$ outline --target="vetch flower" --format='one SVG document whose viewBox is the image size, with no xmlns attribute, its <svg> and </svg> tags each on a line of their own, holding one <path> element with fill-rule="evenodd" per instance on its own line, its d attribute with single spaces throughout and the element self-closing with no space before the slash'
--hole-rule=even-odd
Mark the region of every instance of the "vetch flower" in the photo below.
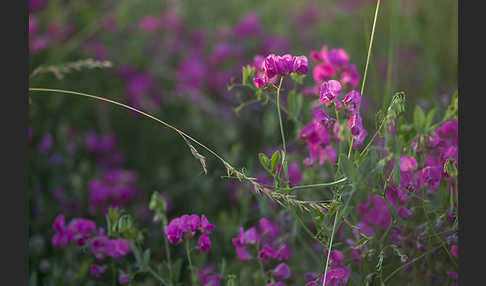
<svg viewBox="0 0 486 286">
<path fill-rule="evenodd" d="M 269 246 L 270 245 L 265 244 L 258 254 L 257 257 L 262 260 L 274 259 L 276 257 L 276 253 L 274 249 Z"/>
<path fill-rule="evenodd" d="M 209 234 L 203 233 L 200 237 L 198 241 L 198 247 L 199 251 L 204 252 L 206 252 L 210 250 L 211 248 L 211 241 L 208 235 Z"/>
<path fill-rule="evenodd" d="M 345 286 L 349 278 L 351 271 L 348 267 L 344 266 L 335 266 L 327 271 L 326 277 L 325 286 Z M 324 275 L 322 275 L 321 280 L 321 285 L 323 281 L 324 283 Z"/>
<path fill-rule="evenodd" d="M 284 243 L 277 251 L 275 257 L 278 261 L 281 261 L 289 259 L 290 255 L 291 257 L 291 252 L 289 247 L 285 244 Z"/>
<path fill-rule="evenodd" d="M 319 96 L 319 103 L 324 104 L 327 106 L 336 98 L 337 98 L 339 94 L 342 90 L 342 87 L 339 81 L 334 80 L 330 80 L 322 83 L 320 87 Z"/>
<path fill-rule="evenodd" d="M 210 223 L 209 222 L 205 215 L 203 214 L 201 217 L 201 232 L 210 234 L 215 228 L 215 225 Z"/>
<path fill-rule="evenodd" d="M 105 266 L 101 266 L 96 264 L 92 264 L 89 270 L 91 275 L 95 275 L 93 276 L 98 277 L 105 272 L 107 267 Z"/>
<path fill-rule="evenodd" d="M 277 279 L 285 280 L 289 278 L 291 275 L 291 271 L 289 266 L 285 263 L 280 263 L 273 271 L 274 277 Z"/>
</svg>

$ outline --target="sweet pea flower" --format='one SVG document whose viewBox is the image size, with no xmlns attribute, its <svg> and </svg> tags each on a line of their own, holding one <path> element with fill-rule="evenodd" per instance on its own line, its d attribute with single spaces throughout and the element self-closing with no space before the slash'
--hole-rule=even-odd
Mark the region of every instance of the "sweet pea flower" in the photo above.
<svg viewBox="0 0 486 286">
<path fill-rule="evenodd" d="M 285 244 L 284 243 L 277 251 L 275 257 L 278 261 L 281 261 L 286 260 L 290 258 L 291 254 L 290 248 Z"/>
<path fill-rule="evenodd" d="M 247 247 L 242 246 L 243 247 L 239 246 L 235 247 L 235 248 L 237 256 L 238 259 L 242 261 L 248 261 L 251 257 L 246 248 Z"/>
<path fill-rule="evenodd" d="M 211 241 L 208 235 L 209 234 L 203 233 L 200 237 L 198 241 L 198 248 L 200 252 L 206 252 L 210 250 L 211 248 Z"/>
<path fill-rule="evenodd" d="M 105 272 L 107 267 L 105 266 L 101 266 L 96 264 L 92 264 L 90 267 L 89 272 L 90 270 L 90 274 L 95 275 L 93 276 L 98 277 Z"/>
<path fill-rule="evenodd" d="M 273 259 L 276 257 L 276 253 L 274 249 L 269 246 L 270 245 L 265 244 L 264 246 L 259 252 L 257 256 L 259 259 L 264 260 Z"/>
<path fill-rule="evenodd" d="M 335 266 L 327 271 L 326 277 L 325 286 L 345 286 L 349 278 L 351 271 L 348 267 L 344 266 Z M 321 280 L 321 286 L 324 281 L 324 275 L 322 275 Z"/>
<path fill-rule="evenodd" d="M 334 80 L 330 80 L 322 83 L 320 87 L 319 96 L 319 103 L 324 104 L 327 106 L 336 98 L 342 90 L 342 87 L 339 81 Z"/>
<path fill-rule="evenodd" d="M 215 228 L 215 225 L 210 223 L 209 222 L 205 215 L 203 214 L 201 217 L 201 232 L 210 234 Z"/>
<path fill-rule="evenodd" d="M 273 237 L 277 234 L 279 230 L 277 226 L 272 223 L 272 222 L 265 218 L 261 218 L 259 221 L 260 226 L 262 230 L 262 234 L 264 235 L 268 235 L 269 237 Z"/>
<path fill-rule="evenodd" d="M 340 265 L 344 259 L 344 256 L 342 252 L 338 250 L 332 250 L 330 254 L 329 255 L 329 261 L 331 265 Z M 325 256 L 327 257 L 328 253 L 328 251 L 325 247 L 323 251 Z"/>
<path fill-rule="evenodd" d="M 289 266 L 285 263 L 280 263 L 273 271 L 274 277 L 277 279 L 285 280 L 289 278 L 291 275 L 291 271 Z"/>
<path fill-rule="evenodd" d="M 244 232 L 244 243 L 252 244 L 256 244 L 259 240 L 259 236 L 256 227 L 251 227 L 251 228 Z"/>
</svg>

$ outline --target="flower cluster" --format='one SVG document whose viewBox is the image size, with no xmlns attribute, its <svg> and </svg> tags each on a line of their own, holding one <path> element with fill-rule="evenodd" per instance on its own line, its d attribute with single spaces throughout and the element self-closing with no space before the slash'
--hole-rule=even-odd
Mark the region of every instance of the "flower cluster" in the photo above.
<svg viewBox="0 0 486 286">
<path fill-rule="evenodd" d="M 325 286 L 341 286 L 346 285 L 350 275 L 351 271 L 348 267 L 342 264 L 344 256 L 342 252 L 338 250 L 332 250 L 329 256 L 329 265 L 330 267 L 327 271 L 326 277 Z M 315 273 L 310 272 L 305 275 L 306 286 L 314 286 L 323 285 L 324 279 L 324 274 L 321 275 L 320 283 L 318 283 L 318 278 L 319 276 Z M 327 259 L 328 253 L 328 249 L 323 249 L 324 255 Z"/>
<path fill-rule="evenodd" d="M 265 87 L 269 82 L 275 82 L 277 76 L 284 76 L 288 75 L 292 73 L 301 74 L 306 74 L 308 70 L 308 60 L 306 56 L 293 56 L 289 54 L 286 54 L 282 56 L 278 56 L 274 54 L 270 54 L 264 59 L 259 63 L 257 63 L 256 72 L 257 75 L 254 79 L 254 83 L 256 87 L 261 88 Z"/>
<path fill-rule="evenodd" d="M 251 245 L 256 248 L 257 253 L 256 258 L 263 261 L 268 261 L 272 260 L 282 262 L 274 268 L 272 272 L 275 279 L 284 280 L 288 279 L 291 275 L 290 267 L 285 262 L 291 257 L 291 250 L 287 244 L 281 244 L 277 249 L 277 240 L 279 232 L 279 227 L 266 218 L 261 218 L 259 221 L 259 227 L 255 226 L 251 227 L 245 231 L 243 227 L 239 228 L 238 237 L 232 238 L 232 242 L 235 248 L 237 257 L 240 260 L 245 262 L 250 260 L 252 257 L 247 249 L 247 245 Z M 267 285 L 286 285 L 282 282 L 274 282 Z"/>
<path fill-rule="evenodd" d="M 209 235 L 215 228 L 214 224 L 210 224 L 204 213 L 200 218 L 197 214 L 189 215 L 185 214 L 180 217 L 172 219 L 167 226 L 165 226 L 164 230 L 167 236 L 168 241 L 172 244 L 177 244 L 183 239 L 191 239 L 195 235 L 197 230 L 201 230 L 201 235 L 198 240 L 198 247 L 199 251 L 204 252 L 208 252 L 211 248 L 211 241 Z"/>
<path fill-rule="evenodd" d="M 218 273 L 209 275 L 209 273 L 213 271 L 213 267 L 211 266 L 205 267 L 207 268 L 202 269 L 197 272 L 199 279 L 201 282 L 202 286 L 218 286 L 220 285 L 221 277 L 222 279 L 221 274 Z"/>
<path fill-rule="evenodd" d="M 93 214 L 99 207 L 105 212 L 110 207 L 121 206 L 133 200 L 138 195 L 139 191 L 136 185 L 136 179 L 137 177 L 135 172 L 129 170 L 119 169 L 108 169 L 101 177 L 95 178 L 89 183 L 89 196 L 90 210 Z"/>
<path fill-rule="evenodd" d="M 96 226 L 94 222 L 88 219 L 76 218 L 71 220 L 66 228 L 64 215 L 58 215 L 54 221 L 53 226 L 55 233 L 51 241 L 54 246 L 66 246 L 74 241 L 79 246 L 83 246 L 88 245 L 98 261 L 102 260 L 106 257 L 110 257 L 116 259 L 120 259 L 124 256 L 132 252 L 131 241 L 124 238 L 110 239 L 104 235 L 104 229 L 100 228 L 97 235 L 96 230 Z M 92 264 L 90 268 L 90 273 L 98 278 L 106 270 L 106 266 L 96 264 Z M 120 281 L 126 281 L 128 277 L 120 277 Z"/>
</svg>

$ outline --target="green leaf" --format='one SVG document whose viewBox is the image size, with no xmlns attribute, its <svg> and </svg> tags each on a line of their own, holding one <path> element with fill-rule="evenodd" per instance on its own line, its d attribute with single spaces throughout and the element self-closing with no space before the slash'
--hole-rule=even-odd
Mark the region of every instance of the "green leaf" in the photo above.
<svg viewBox="0 0 486 286">
<path fill-rule="evenodd" d="M 250 85 L 252 82 L 254 75 L 254 69 L 249 65 L 242 67 L 242 84 L 245 85 Z"/>
<path fill-rule="evenodd" d="M 135 255 L 136 262 L 142 271 L 144 271 L 144 267 L 142 258 L 141 253 L 137 246 L 134 244 L 132 244 L 131 247 L 133 251 L 134 257 Z"/>
<path fill-rule="evenodd" d="M 279 151 L 274 151 L 276 152 L 272 155 L 271 160 L 271 172 L 273 173 L 278 165 L 278 164 L 280 161 L 280 155 Z"/>
<path fill-rule="evenodd" d="M 289 106 L 289 112 L 296 118 L 299 116 L 302 109 L 303 103 L 304 98 L 302 94 L 298 94 L 294 91 L 296 90 L 291 90 L 287 98 L 288 108 Z"/>
<path fill-rule="evenodd" d="M 172 266 L 172 278 L 174 283 L 176 283 L 180 280 L 180 276 L 182 267 L 182 259 L 180 258 L 178 258 Z"/>
<path fill-rule="evenodd" d="M 426 118 L 424 113 L 421 107 L 417 105 L 415 106 L 414 115 L 414 126 L 417 132 L 422 132 L 424 129 L 426 121 Z"/>
<path fill-rule="evenodd" d="M 427 129 L 432 126 L 433 123 L 435 118 L 436 110 L 438 109 L 434 108 L 427 113 L 425 126 L 426 128 Z"/>
<path fill-rule="evenodd" d="M 340 168 L 345 175 L 350 179 L 353 184 L 355 184 L 357 180 L 357 171 L 353 164 L 351 160 L 347 158 L 348 157 L 344 154 L 340 154 L 339 156 Z"/>
<path fill-rule="evenodd" d="M 143 258 L 144 267 L 148 266 L 150 261 L 150 255 L 151 257 L 150 249 L 146 249 L 144 253 Z"/>
<path fill-rule="evenodd" d="M 271 171 L 270 167 L 271 167 L 270 163 L 271 163 L 269 158 L 263 153 L 259 153 L 259 159 L 261 164 L 264 168 L 265 170 L 270 171 Z"/>
</svg>

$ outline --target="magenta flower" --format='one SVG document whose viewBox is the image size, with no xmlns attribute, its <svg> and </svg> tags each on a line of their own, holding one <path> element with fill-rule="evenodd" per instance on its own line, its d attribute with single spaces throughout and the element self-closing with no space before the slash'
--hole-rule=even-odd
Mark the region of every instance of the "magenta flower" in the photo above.
<svg viewBox="0 0 486 286">
<path fill-rule="evenodd" d="M 235 247 L 241 247 L 245 246 L 245 241 L 244 228 L 242 227 L 239 228 L 239 233 L 238 237 L 234 238 L 232 238 L 232 242 Z"/>
<path fill-rule="evenodd" d="M 49 133 L 45 133 L 41 140 L 40 144 L 39 142 L 38 151 L 42 154 L 47 154 L 51 149 L 53 145 L 53 136 Z"/>
<path fill-rule="evenodd" d="M 68 228 L 72 230 L 74 234 L 73 238 L 79 246 L 81 246 L 87 243 L 91 235 L 92 235 L 96 228 L 96 226 L 94 222 L 90 220 L 84 219 L 73 219 L 69 224 Z"/>
<path fill-rule="evenodd" d="M 348 267 L 344 266 L 337 266 L 328 270 L 326 277 L 325 286 L 345 286 L 349 278 L 351 271 Z M 324 279 L 324 275 L 322 275 L 321 280 L 321 285 Z"/>
<path fill-rule="evenodd" d="M 53 227 L 56 233 L 53 237 L 51 241 L 53 245 L 58 246 L 65 246 L 69 244 L 70 244 L 74 237 L 74 233 L 72 229 L 68 228 L 65 227 L 65 219 L 64 215 L 58 215 L 55 220 L 53 224 Z"/>
<path fill-rule="evenodd" d="M 373 226 L 383 230 L 386 230 L 391 222 L 391 215 L 388 210 L 388 208 L 384 199 L 377 195 L 373 196 L 374 197 L 369 196 L 366 203 L 357 205 L 357 210 L 363 217 L 358 225 L 360 228 L 361 232 L 369 236 L 373 235 Z"/>
<path fill-rule="evenodd" d="M 127 254 L 132 252 L 132 248 L 130 247 L 131 241 L 127 239 L 121 239 L 107 240 L 105 243 L 104 247 L 104 251 L 107 256 L 112 258 L 119 259 L 123 256 Z"/>
<path fill-rule="evenodd" d="M 441 171 L 439 167 L 433 166 L 428 166 L 424 168 L 419 172 L 419 179 L 420 185 L 424 186 L 429 190 L 433 191 L 437 189 L 440 185 Z"/>
<path fill-rule="evenodd" d="M 282 261 L 286 260 L 290 258 L 291 254 L 290 248 L 285 244 L 279 248 L 276 253 L 275 257 L 278 261 Z"/>
<path fill-rule="evenodd" d="M 247 250 L 245 246 L 236 246 L 235 248 L 237 256 L 238 259 L 242 261 L 248 261 L 251 257 Z"/>
<path fill-rule="evenodd" d="M 340 80 L 343 85 L 351 89 L 354 89 L 358 85 L 360 80 L 360 76 L 355 65 L 350 65 L 349 67 L 344 70 L 341 74 L 341 76 Z"/>
<path fill-rule="evenodd" d="M 260 259 L 264 260 L 273 259 L 276 257 L 276 253 L 274 249 L 269 246 L 270 245 L 265 244 L 264 246 L 259 252 L 257 256 Z"/>
<path fill-rule="evenodd" d="M 329 61 L 332 65 L 342 67 L 347 66 L 349 63 L 349 57 L 347 53 L 342 49 L 332 49 L 329 53 L 328 55 Z"/>
<path fill-rule="evenodd" d="M 291 271 L 289 267 L 286 263 L 280 263 L 273 271 L 273 273 L 275 278 L 280 280 L 284 280 L 288 279 L 291 275 Z"/>
<path fill-rule="evenodd" d="M 259 240 L 259 236 L 256 227 L 251 227 L 251 228 L 244 232 L 244 243 L 251 244 L 256 244 Z"/>
<path fill-rule="evenodd" d="M 98 277 L 105 272 L 107 267 L 105 266 L 101 266 L 96 264 L 92 264 L 90 267 L 90 274 L 96 276 L 94 277 Z"/>
<path fill-rule="evenodd" d="M 405 207 L 399 207 L 398 212 L 399 216 L 405 220 L 409 219 L 412 215 L 413 214 L 411 210 Z"/>
<path fill-rule="evenodd" d="M 265 218 L 261 218 L 259 221 L 260 226 L 262 230 L 262 234 L 265 235 L 267 235 L 272 238 L 273 237 L 277 234 L 279 230 L 278 227 L 267 219 Z"/>
<path fill-rule="evenodd" d="M 159 18 L 149 15 L 141 19 L 138 25 L 140 29 L 144 30 L 148 32 L 153 32 L 157 30 L 160 26 L 161 22 Z"/>
<path fill-rule="evenodd" d="M 209 234 L 203 233 L 200 237 L 198 241 L 198 248 L 200 252 L 208 252 L 211 248 L 211 241 L 208 235 Z"/>
<path fill-rule="evenodd" d="M 261 77 L 258 77 L 258 76 L 253 79 L 254 84 L 257 88 L 261 88 L 265 87 L 268 83 L 268 79 L 265 75 Z"/>
<path fill-rule="evenodd" d="M 306 56 L 299 56 L 298 58 L 297 56 L 294 62 L 294 65 L 292 70 L 296 72 L 298 74 L 306 74 L 308 71 L 308 60 Z"/>
<path fill-rule="evenodd" d="M 400 170 L 403 172 L 416 170 L 418 165 L 416 159 L 413 157 L 408 157 L 404 155 L 401 155 L 400 160 Z"/>
<path fill-rule="evenodd" d="M 356 114 L 358 111 L 358 107 L 360 103 L 360 94 L 358 91 L 352 90 L 347 94 L 343 100 L 343 102 L 345 106 L 345 108 L 353 114 Z"/>
<path fill-rule="evenodd" d="M 200 225 L 200 219 L 198 215 L 194 214 L 192 215 L 184 215 L 180 217 L 180 227 L 183 233 L 185 233 L 186 238 L 190 238 L 194 235 L 196 230 L 199 229 Z"/>
<path fill-rule="evenodd" d="M 183 232 L 181 226 L 181 222 L 180 218 L 173 218 L 167 226 L 165 226 L 164 230 L 167 236 L 168 241 L 172 244 L 176 244 L 180 242 L 182 239 L 182 234 Z"/>
<path fill-rule="evenodd" d="M 330 80 L 322 83 L 320 87 L 319 98 L 319 103 L 323 104 L 328 105 L 336 98 L 342 90 L 342 87 L 339 81 L 334 80 Z"/>
<path fill-rule="evenodd" d="M 314 117 L 314 120 L 321 124 L 327 128 L 330 129 L 332 126 L 334 122 L 334 120 L 321 109 L 317 108 L 319 109 L 314 109 L 313 113 Z"/>
<path fill-rule="evenodd" d="M 458 258 L 458 245 L 452 245 L 451 250 L 452 255 L 456 258 Z"/>
<path fill-rule="evenodd" d="M 210 224 L 208 220 L 205 216 L 204 213 L 201 217 L 201 232 L 210 234 L 215 228 L 215 226 L 214 224 Z"/>
<path fill-rule="evenodd" d="M 342 252 L 338 250 L 332 250 L 329 256 L 329 261 L 331 265 L 340 265 L 344 259 L 344 256 Z M 323 252 L 327 259 L 328 251 L 328 250 L 324 248 Z"/>
<path fill-rule="evenodd" d="M 313 70 L 313 76 L 314 80 L 318 83 L 322 83 L 323 82 L 331 79 L 336 73 L 335 69 L 330 65 L 328 64 L 317 65 Z"/>
</svg>

